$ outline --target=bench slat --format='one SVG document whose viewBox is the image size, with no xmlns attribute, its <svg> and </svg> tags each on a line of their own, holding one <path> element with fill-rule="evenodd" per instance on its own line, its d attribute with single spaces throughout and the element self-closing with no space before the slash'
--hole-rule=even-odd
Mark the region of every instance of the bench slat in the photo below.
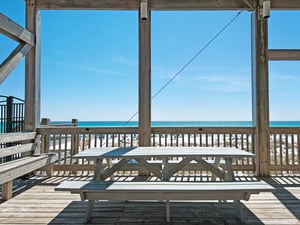
<svg viewBox="0 0 300 225">
<path fill-rule="evenodd" d="M 44 154 L 42 155 L 25 157 L 2 164 L 0 164 L 0 184 L 6 183 L 7 182 L 31 172 L 49 164 L 54 162 L 57 158 L 53 155 L 49 154 L 49 155 Z"/>
<path fill-rule="evenodd" d="M 0 143 L 4 143 L 17 142 L 27 140 L 34 140 L 36 136 L 36 132 L 15 132 L 11 133 L 8 133 L 0 134 Z"/>
<path fill-rule="evenodd" d="M 245 191 L 271 191 L 275 189 L 263 181 L 247 182 L 131 182 L 117 182 L 95 181 L 65 181 L 56 187 L 56 190 L 67 191 L 75 191 L 94 192 L 95 190 L 99 192 L 104 191 L 149 191 L 153 190 L 158 191 L 219 191 L 223 190 L 228 191 L 238 191 L 236 190 Z"/>
<path fill-rule="evenodd" d="M 36 148 L 36 144 L 34 143 L 29 143 L 27 144 L 18 145 L 14 146 L 5 148 L 1 148 L 0 151 L 0 157 L 4 157 L 17 154 L 34 151 Z"/>
</svg>

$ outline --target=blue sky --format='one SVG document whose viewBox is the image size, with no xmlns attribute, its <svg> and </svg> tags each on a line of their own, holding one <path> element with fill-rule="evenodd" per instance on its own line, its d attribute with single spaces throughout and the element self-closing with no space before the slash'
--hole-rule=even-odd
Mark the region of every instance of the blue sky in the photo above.
<svg viewBox="0 0 300 225">
<path fill-rule="evenodd" d="M 68 120 L 75 118 L 82 120 L 128 120 L 138 109 L 138 11 L 50 11 L 40 11 L 42 23 L 41 96 L 41 116 L 57 120 Z M 243 11 L 232 24 L 156 97 L 152 101 L 152 120 L 186 120 L 199 121 L 222 120 L 252 120 L 251 97 L 251 12 Z M 170 79 L 232 19 L 237 15 L 238 11 L 153 11 L 152 16 L 152 91 L 153 95 Z M 277 61 L 269 63 L 270 77 L 269 81 L 270 95 L 270 120 L 300 120 L 300 61 L 282 62 Z M 300 11 L 272 11 L 269 21 L 269 48 L 283 48 L 300 49 L 300 26 L 295 26 L 295 22 L 300 20 Z M 0 85 L 0 95 L 9 95 L 24 98 L 24 59 L 6 80 Z M 24 27 L 24 0 L 4 1 L 0 0 L 0 11 Z M 0 33 L 0 61 L 4 60 L 18 44 Z"/>
</svg>

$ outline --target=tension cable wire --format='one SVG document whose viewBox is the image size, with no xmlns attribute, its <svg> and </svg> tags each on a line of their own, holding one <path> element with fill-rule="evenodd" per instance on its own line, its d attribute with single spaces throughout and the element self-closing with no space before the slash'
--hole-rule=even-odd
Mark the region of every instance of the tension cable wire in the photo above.
<svg viewBox="0 0 300 225">
<path fill-rule="evenodd" d="M 198 51 L 183 67 L 172 77 L 152 96 L 151 99 L 152 100 L 162 92 L 169 84 L 185 70 L 200 54 L 207 48 L 223 33 L 237 18 L 243 11 L 239 11 L 221 30 L 213 36 L 211 40 L 209 40 L 207 44 Z M 127 121 L 128 122 L 132 120 L 138 113 L 139 112 L 135 112 Z"/>
</svg>

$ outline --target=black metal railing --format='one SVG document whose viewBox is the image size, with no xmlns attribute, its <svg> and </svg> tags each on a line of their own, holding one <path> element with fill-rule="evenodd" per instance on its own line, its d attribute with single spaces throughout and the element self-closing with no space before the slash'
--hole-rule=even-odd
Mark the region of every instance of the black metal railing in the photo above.
<svg viewBox="0 0 300 225">
<path fill-rule="evenodd" d="M 24 130 L 24 125 L 25 105 L 25 101 L 16 97 L 10 96 L 4 96 L 0 95 L 0 133 L 18 132 Z"/>
</svg>

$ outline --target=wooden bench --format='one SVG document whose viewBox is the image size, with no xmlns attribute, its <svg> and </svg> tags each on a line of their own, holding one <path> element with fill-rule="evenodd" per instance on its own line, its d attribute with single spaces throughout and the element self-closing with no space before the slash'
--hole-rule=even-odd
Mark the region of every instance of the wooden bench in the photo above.
<svg viewBox="0 0 300 225">
<path fill-rule="evenodd" d="M 2 186 L 2 200 L 7 200 L 12 198 L 12 184 L 13 180 L 43 167 L 43 169 L 47 171 L 47 175 L 52 176 L 51 164 L 55 162 L 56 158 L 54 154 L 40 154 L 40 147 L 39 140 L 36 136 L 36 132 L 19 132 L 17 133 L 10 133 L 0 134 L 0 183 Z"/>
<path fill-rule="evenodd" d="M 251 194 L 258 194 L 261 192 L 270 192 L 275 191 L 273 187 L 263 181 L 243 182 L 131 182 L 120 182 L 98 181 L 64 181 L 54 189 L 57 191 L 69 191 L 74 194 L 80 194 L 81 200 L 88 200 L 88 204 L 85 219 L 86 223 L 92 215 L 94 200 L 114 200 L 118 201 L 123 200 L 160 200 L 166 202 L 166 221 L 170 223 L 170 200 L 221 200 L 233 200 L 238 217 L 242 222 L 244 219 L 240 200 L 249 200 Z"/>
</svg>

